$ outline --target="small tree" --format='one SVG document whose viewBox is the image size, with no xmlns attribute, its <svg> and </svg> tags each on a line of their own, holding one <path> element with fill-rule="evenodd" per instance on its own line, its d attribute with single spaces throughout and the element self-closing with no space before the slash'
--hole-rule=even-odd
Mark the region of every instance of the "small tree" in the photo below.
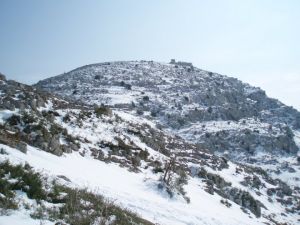
<svg viewBox="0 0 300 225">
<path fill-rule="evenodd" d="M 176 155 L 175 157 L 171 157 L 165 164 L 164 169 L 164 174 L 162 180 L 167 186 L 170 186 L 170 183 L 172 179 L 175 172 L 176 162 Z"/>
<path fill-rule="evenodd" d="M 186 195 L 186 193 L 183 186 L 188 184 L 188 177 L 185 170 L 184 169 L 177 161 L 175 156 L 171 156 L 169 160 L 165 162 L 163 172 L 163 174 L 160 180 L 161 180 L 162 183 L 158 186 L 161 188 L 166 188 L 166 190 L 170 196 L 171 198 L 174 194 L 174 192 L 177 192 L 179 195 L 180 193 L 189 204 L 190 200 Z"/>
</svg>

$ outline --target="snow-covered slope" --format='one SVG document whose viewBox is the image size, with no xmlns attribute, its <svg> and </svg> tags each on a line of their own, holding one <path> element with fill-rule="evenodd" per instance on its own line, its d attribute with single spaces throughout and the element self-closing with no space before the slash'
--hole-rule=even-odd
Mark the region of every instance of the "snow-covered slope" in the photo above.
<svg viewBox="0 0 300 225">
<path fill-rule="evenodd" d="M 220 203 L 221 197 L 217 195 L 210 195 L 201 188 L 199 180 L 195 178 L 191 178 L 187 190 L 188 194 L 192 200 L 190 204 L 181 199 L 170 199 L 167 193 L 160 192 L 157 188 L 157 183 L 158 177 L 153 174 L 146 171 L 142 173 L 132 173 L 113 164 L 109 164 L 86 157 L 82 157 L 77 153 L 70 154 L 63 157 L 58 157 L 29 147 L 27 155 L 25 155 L 18 151 L 2 146 L 0 146 L 6 149 L 9 155 L 6 157 L 1 157 L 1 160 L 8 158 L 15 163 L 27 162 L 35 168 L 53 176 L 63 175 L 69 178 L 75 184 L 81 187 L 87 187 L 100 193 L 125 207 L 134 211 L 151 221 L 161 224 L 212 224 L 243 224 L 247 225 L 260 224 L 266 219 L 256 219 L 255 216 L 244 214 L 241 210 L 239 205 L 234 204 L 229 208 Z"/>
<path fill-rule="evenodd" d="M 280 179 L 273 179 L 264 169 L 234 162 L 220 156 L 216 156 L 207 149 L 186 140 L 161 127 L 150 117 L 138 115 L 118 108 L 113 109 L 70 102 L 19 83 L 3 80 L 0 83 L 1 92 L 0 131 L 0 163 L 9 160 L 12 164 L 27 163 L 37 172 L 50 179 L 45 181 L 50 193 L 53 189 L 52 180 L 57 179 L 62 180 L 67 187 L 87 188 L 109 199 L 117 205 L 135 212 L 141 217 L 151 222 L 164 225 L 175 224 L 201 224 L 220 225 L 280 223 L 297 224 L 299 213 L 299 186 L 297 181 L 285 183 Z M 53 207 L 63 208 L 65 203 L 49 203 L 47 199 L 39 201 L 26 195 L 23 189 L 16 189 L 17 198 L 23 196 L 18 204 L 19 211 L 11 209 L 0 217 L 0 225 L 15 220 L 22 221 L 22 217 L 29 224 L 40 224 L 32 214 L 32 210 L 40 208 L 42 203 L 47 215 L 43 216 L 45 224 L 53 224 L 57 221 L 50 212 Z M 0 174 L 1 182 L 15 182 L 16 178 L 10 178 L 10 173 Z M 24 202 L 33 201 L 32 208 L 30 211 Z M 299 174 L 299 165 L 295 160 L 293 167 Z M 0 191 L 1 197 L 7 200 L 8 196 Z M 61 218 L 68 219 L 68 214 L 64 213 Z M 114 219 L 106 224 L 116 224 Z M 265 130 L 265 125 L 261 124 L 261 129 Z M 280 130 L 274 128 L 274 132 L 280 132 Z"/>
</svg>

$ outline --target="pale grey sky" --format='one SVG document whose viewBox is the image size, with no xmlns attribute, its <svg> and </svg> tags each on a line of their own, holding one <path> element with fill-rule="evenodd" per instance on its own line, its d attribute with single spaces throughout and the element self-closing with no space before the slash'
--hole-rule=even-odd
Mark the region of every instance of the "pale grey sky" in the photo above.
<svg viewBox="0 0 300 225">
<path fill-rule="evenodd" d="M 97 62 L 121 60 L 139 60 L 143 59 L 167 62 L 172 58 L 180 60 L 193 62 L 197 67 L 235 77 L 254 85 L 259 86 L 266 90 L 268 95 L 279 99 L 285 103 L 300 109 L 300 44 L 300 1 L 294 0 L 174 0 L 55 0 L 48 1 L 38 0 L 0 0 L 0 72 L 5 74 L 11 79 L 30 84 L 44 78 L 62 73 L 83 65 Z"/>
</svg>

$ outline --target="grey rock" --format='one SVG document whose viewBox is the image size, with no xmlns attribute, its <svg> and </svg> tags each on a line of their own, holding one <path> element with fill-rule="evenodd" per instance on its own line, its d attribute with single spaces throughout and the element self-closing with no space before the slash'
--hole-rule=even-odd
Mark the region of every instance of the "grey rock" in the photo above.
<svg viewBox="0 0 300 225">
<path fill-rule="evenodd" d="M 72 143 L 69 143 L 69 148 L 74 151 L 78 151 L 79 149 L 79 148 L 76 144 Z"/>
<path fill-rule="evenodd" d="M 16 147 L 15 145 L 16 149 L 17 149 L 26 154 L 27 152 L 27 144 L 26 143 L 21 141 L 21 142 L 16 143 Z"/>
<path fill-rule="evenodd" d="M 54 136 L 54 138 L 53 136 L 50 142 L 49 141 L 48 151 L 51 152 L 56 155 L 61 156 L 63 153 L 63 149 L 62 149 L 60 144 L 59 142 L 59 138 L 58 136 Z"/>
<path fill-rule="evenodd" d="M 63 145 L 61 147 L 63 151 L 63 152 L 68 153 L 72 153 L 72 150 L 69 146 Z"/>
</svg>

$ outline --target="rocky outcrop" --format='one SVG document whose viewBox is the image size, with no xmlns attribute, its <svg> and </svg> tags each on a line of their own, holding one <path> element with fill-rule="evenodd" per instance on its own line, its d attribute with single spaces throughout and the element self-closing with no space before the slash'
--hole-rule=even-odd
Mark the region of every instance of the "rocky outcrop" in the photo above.
<svg viewBox="0 0 300 225">
<path fill-rule="evenodd" d="M 203 179 L 206 183 L 206 191 L 211 194 L 217 193 L 218 194 L 224 198 L 232 201 L 244 208 L 250 210 L 255 216 L 260 217 L 261 215 L 261 207 L 264 207 L 262 203 L 257 200 L 253 198 L 249 192 L 244 191 L 234 187 L 233 188 L 231 183 L 227 182 L 219 175 L 207 172 L 205 169 L 201 168 L 198 173 L 198 176 Z"/>
<path fill-rule="evenodd" d="M 3 144 L 7 145 L 13 148 L 15 148 L 22 152 L 26 154 L 27 152 L 27 144 L 21 140 L 19 135 L 17 134 L 19 133 L 13 133 L 5 131 L 4 127 L 2 126 L 0 126 L 0 143 Z"/>
<path fill-rule="evenodd" d="M 79 148 L 77 143 L 74 143 L 75 139 L 70 137 L 65 129 L 55 123 L 55 118 L 59 116 L 57 112 L 52 110 L 60 107 L 64 108 L 66 106 L 78 108 L 83 107 L 82 105 L 75 105 L 64 100 L 55 97 L 42 91 L 39 91 L 32 87 L 14 81 L 2 79 L 0 82 L 0 88 L 1 92 L 0 99 L 0 109 L 8 111 L 4 118 L 2 118 L 4 121 L 1 128 L 0 138 L 0 142 L 17 149 L 25 153 L 27 152 L 27 144 L 31 145 L 60 156 L 64 153 L 69 153 L 73 151 L 78 151 Z M 59 141 L 62 139 L 67 139 L 66 143 L 63 144 Z"/>
<path fill-rule="evenodd" d="M 212 149 L 216 151 L 221 152 L 225 150 L 234 157 L 237 151 L 249 155 L 254 155 L 260 151 L 264 151 L 272 154 L 283 153 L 291 154 L 296 155 L 298 151 L 298 147 L 294 141 L 294 135 L 286 125 L 282 130 L 282 132 L 277 135 L 266 133 L 262 133 L 258 130 L 243 129 L 239 132 L 233 131 L 222 130 L 215 132 L 204 132 L 201 136 L 199 143 L 202 146 L 208 149 Z"/>
</svg>

